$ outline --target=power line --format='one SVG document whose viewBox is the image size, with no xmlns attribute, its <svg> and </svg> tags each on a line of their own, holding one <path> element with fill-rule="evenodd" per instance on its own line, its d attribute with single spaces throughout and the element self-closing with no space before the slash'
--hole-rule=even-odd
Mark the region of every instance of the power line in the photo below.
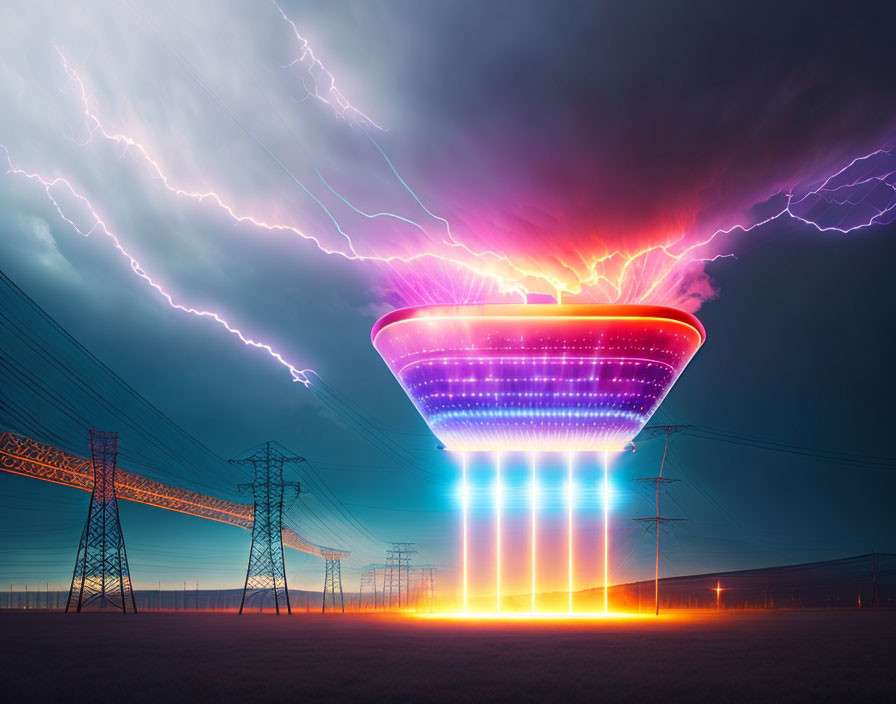
<svg viewBox="0 0 896 704">
<path fill-rule="evenodd" d="M 802 446 L 758 437 L 732 431 L 702 426 L 689 426 L 683 435 L 725 443 L 817 459 L 828 463 L 866 469 L 896 470 L 896 458 L 884 457 Z"/>
<path fill-rule="evenodd" d="M 27 320 L 15 314 L 11 305 L 3 306 L 2 322 L 32 353 L 28 358 L 32 361 L 42 361 L 62 374 L 62 381 L 75 387 L 78 393 L 84 393 L 106 412 L 112 414 L 153 446 L 153 456 L 164 455 L 176 460 L 176 464 L 191 467 L 191 480 L 198 474 L 220 487 L 222 477 L 220 467 L 225 461 L 148 401 L 79 342 L 0 270 L 0 292 L 19 305 L 19 310 L 28 314 Z M 111 383 L 116 393 L 122 393 L 146 414 L 138 419 L 122 408 L 128 406 L 119 399 L 112 403 L 95 390 L 103 385 L 97 382 Z M 172 430 L 186 443 L 179 450 L 169 442 L 160 442 L 147 430 L 162 427 L 166 434 Z M 74 367 L 78 361 L 85 362 L 93 374 L 88 381 Z M 68 361 L 62 361 L 54 351 L 59 348 L 59 342 L 63 343 L 69 356 Z M 87 420 L 82 416 L 79 420 L 82 427 Z M 216 466 L 214 470 L 208 468 L 209 461 Z M 29 380 L 34 384 L 34 371 Z M 185 452 L 192 454 L 192 458 L 186 457 Z M 157 466 L 147 461 L 146 466 Z M 84 431 L 81 426 L 77 435 Z"/>
</svg>

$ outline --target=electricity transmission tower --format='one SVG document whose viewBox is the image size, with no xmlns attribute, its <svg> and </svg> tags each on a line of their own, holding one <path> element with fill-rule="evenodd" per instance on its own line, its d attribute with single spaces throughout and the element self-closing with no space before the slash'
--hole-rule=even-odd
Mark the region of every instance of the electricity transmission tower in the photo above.
<svg viewBox="0 0 896 704">
<path fill-rule="evenodd" d="M 362 610 L 364 606 L 364 602 L 365 594 L 370 593 L 372 597 L 372 604 L 373 610 L 377 609 L 378 603 L 377 564 L 370 564 L 364 570 L 361 575 L 359 591 L 359 602 L 358 611 Z M 371 606 L 368 598 L 367 606 Z"/>
<path fill-rule="evenodd" d="M 878 580 L 878 571 L 876 553 L 872 552 L 872 584 L 871 605 L 874 609 L 880 606 L 880 598 Z"/>
<path fill-rule="evenodd" d="M 101 608 L 109 606 L 127 612 L 136 613 L 136 605 L 131 583 L 123 535 L 119 518 L 115 488 L 115 477 L 117 462 L 117 433 L 90 430 L 90 443 L 94 480 L 86 522 L 82 533 L 66 608 L 66 612 L 73 609 L 80 613 L 84 608 L 98 603 Z"/>
<path fill-rule="evenodd" d="M 654 484 L 655 504 L 655 516 L 633 519 L 641 523 L 655 523 L 656 549 L 655 578 L 655 615 L 659 613 L 658 585 L 660 546 L 660 527 L 684 519 L 661 517 L 660 512 L 659 499 L 661 486 L 680 480 L 667 478 L 663 476 L 664 465 L 666 460 L 672 433 L 691 427 L 687 425 L 660 425 L 644 428 L 649 433 L 663 432 L 665 436 L 665 446 L 658 476 L 635 479 L 645 483 L 650 482 Z"/>
<path fill-rule="evenodd" d="M 388 597 L 389 609 L 393 608 L 394 598 L 397 592 L 397 608 L 402 609 L 402 595 L 404 595 L 404 606 L 408 605 L 410 589 L 410 581 L 411 555 L 417 552 L 413 547 L 414 543 L 402 542 L 392 542 L 390 548 L 386 550 L 387 558 L 385 573 L 386 579 L 384 586 L 384 601 L 386 587 L 388 586 Z"/>
<path fill-rule="evenodd" d="M 429 613 L 432 613 L 434 608 L 434 576 L 435 566 L 427 564 L 416 566 L 415 569 L 419 569 L 419 575 L 415 584 L 415 595 L 416 607 L 418 611 L 428 608 Z"/>
<path fill-rule="evenodd" d="M 323 550 L 322 554 L 325 559 L 325 575 L 322 606 L 322 613 L 326 612 L 327 600 L 327 594 L 330 594 L 332 610 L 336 610 L 337 606 L 336 599 L 336 591 L 338 587 L 339 599 L 339 605 L 343 614 L 345 610 L 344 605 L 344 598 L 341 577 L 341 558 L 344 553 Z"/>
<path fill-rule="evenodd" d="M 287 613 L 291 613 L 286 575 L 282 533 L 282 521 L 285 503 L 288 508 L 300 492 L 299 482 L 283 481 L 283 468 L 285 464 L 298 464 L 306 461 L 302 457 L 285 455 L 272 446 L 272 442 L 266 442 L 248 456 L 229 460 L 233 464 L 253 467 L 253 483 L 239 485 L 240 491 L 250 487 L 253 491 L 254 507 L 254 520 L 247 574 L 239 611 L 241 615 L 247 601 L 260 601 L 261 608 L 272 597 L 277 615 L 284 607 Z"/>
</svg>

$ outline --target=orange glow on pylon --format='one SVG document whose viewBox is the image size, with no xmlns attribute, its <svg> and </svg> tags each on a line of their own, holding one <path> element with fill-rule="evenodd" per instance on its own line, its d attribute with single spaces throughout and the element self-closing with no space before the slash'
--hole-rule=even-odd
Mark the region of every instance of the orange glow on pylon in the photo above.
<svg viewBox="0 0 896 704">
<path fill-rule="evenodd" d="M 252 505 L 240 504 L 215 497 L 201 494 L 179 487 L 170 486 L 143 476 L 119 469 L 116 473 L 115 487 L 117 498 L 158 508 L 228 524 L 251 530 L 254 522 Z M 93 475 L 89 460 L 35 440 L 3 431 L 0 435 L 0 471 L 16 474 L 87 491 L 93 489 Z M 289 528 L 282 528 L 284 545 L 309 554 L 322 556 L 322 548 L 306 540 Z M 347 557 L 348 552 L 336 551 Z"/>
</svg>

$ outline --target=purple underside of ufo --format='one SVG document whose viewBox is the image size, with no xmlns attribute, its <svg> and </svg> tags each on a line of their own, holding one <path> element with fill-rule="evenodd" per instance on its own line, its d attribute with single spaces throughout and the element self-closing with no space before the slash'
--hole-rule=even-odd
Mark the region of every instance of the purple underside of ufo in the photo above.
<svg viewBox="0 0 896 704">
<path fill-rule="evenodd" d="M 705 339 L 705 330 L 694 316 L 671 307 L 620 305 L 495 305 L 423 306 L 392 311 L 377 322 L 371 333 L 373 344 L 428 425 L 447 449 L 458 451 L 566 451 L 621 450 L 641 431 Z"/>
</svg>

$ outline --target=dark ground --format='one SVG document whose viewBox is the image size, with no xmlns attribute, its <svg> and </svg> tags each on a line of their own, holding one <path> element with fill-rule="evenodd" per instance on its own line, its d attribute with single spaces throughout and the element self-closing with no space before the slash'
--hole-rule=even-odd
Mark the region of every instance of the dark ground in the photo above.
<svg viewBox="0 0 896 704">
<path fill-rule="evenodd" d="M 245 615 L 205 613 L 71 614 L 40 612 L 0 612 L 5 701 L 20 702 L 232 702 L 333 700 L 356 701 L 548 701 L 566 704 L 577 701 L 710 701 L 894 701 L 896 696 L 896 611 L 769 611 L 681 613 L 664 617 L 590 622 L 464 622 L 371 615 Z"/>
</svg>

